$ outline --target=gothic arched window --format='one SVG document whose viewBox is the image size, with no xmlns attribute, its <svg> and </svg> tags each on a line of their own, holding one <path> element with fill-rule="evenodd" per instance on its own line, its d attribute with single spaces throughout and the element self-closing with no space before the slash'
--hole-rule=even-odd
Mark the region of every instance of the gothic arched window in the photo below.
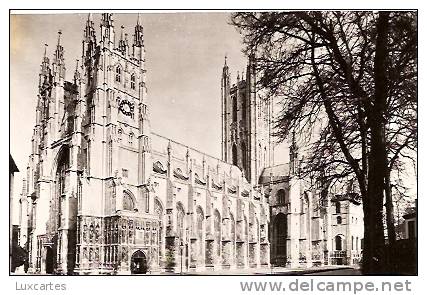
<svg viewBox="0 0 427 295">
<path fill-rule="evenodd" d="M 220 256 L 221 250 L 221 219 L 220 214 L 218 210 L 215 210 L 214 215 L 214 234 L 216 246 L 216 252 L 217 256 Z"/>
<path fill-rule="evenodd" d="M 196 211 L 197 213 L 197 233 L 198 245 L 198 249 L 199 257 L 202 257 L 203 255 L 203 243 L 204 245 L 203 236 L 203 225 L 204 217 L 202 209 L 199 206 Z"/>
<path fill-rule="evenodd" d="M 117 82 L 121 82 L 121 77 L 122 71 L 120 66 L 118 66 L 116 67 L 115 80 Z"/>
<path fill-rule="evenodd" d="M 243 170 L 246 171 L 247 169 L 247 155 L 246 146 L 244 142 L 242 142 L 242 148 L 241 146 L 242 154 Z"/>
<path fill-rule="evenodd" d="M 238 98 L 234 97 L 232 99 L 232 118 L 233 122 L 237 122 L 237 99 Z"/>
<path fill-rule="evenodd" d="M 131 211 L 135 210 L 135 204 L 134 199 L 130 192 L 126 191 L 124 191 L 123 194 L 123 210 Z"/>
<path fill-rule="evenodd" d="M 336 212 L 337 214 L 341 213 L 341 205 L 337 200 L 336 205 Z"/>
<path fill-rule="evenodd" d="M 244 120 L 246 119 L 246 115 L 247 105 L 246 99 L 247 98 L 243 97 L 242 104 L 242 119 L 245 125 L 246 121 Z"/>
<path fill-rule="evenodd" d="M 181 203 L 177 204 L 177 235 L 180 240 L 184 239 L 184 221 L 185 213 L 183 208 L 181 204 L 179 204 Z"/>
<path fill-rule="evenodd" d="M 277 241 L 276 242 L 276 251 L 277 255 L 286 255 L 286 248 L 287 234 L 288 236 L 287 229 L 287 218 L 285 214 L 281 213 L 280 213 L 276 216 L 275 220 L 274 227 L 273 235 L 274 234 L 273 240 Z"/>
<path fill-rule="evenodd" d="M 157 216 L 158 216 L 159 220 L 162 220 L 163 211 L 163 207 L 158 199 L 156 198 L 154 202 L 154 211 Z"/>
<path fill-rule="evenodd" d="M 57 195 L 55 199 L 55 205 L 57 208 L 57 227 L 61 227 L 62 218 L 64 209 L 64 197 L 67 189 L 67 185 L 69 181 L 69 171 L 68 173 L 69 165 L 69 148 L 63 148 L 58 157 L 58 165 L 56 173 L 57 191 Z"/>
<path fill-rule="evenodd" d="M 237 165 L 237 148 L 235 144 L 234 144 L 232 148 L 232 160 L 233 165 Z"/>
<path fill-rule="evenodd" d="M 277 196 L 277 203 L 279 204 L 283 204 L 287 203 L 286 197 L 286 193 L 284 189 L 280 189 L 279 191 L 278 189 Z"/>
<path fill-rule="evenodd" d="M 342 218 L 343 217 L 339 216 L 337 218 L 337 224 L 342 224 Z"/>
<path fill-rule="evenodd" d="M 335 249 L 339 251 L 342 250 L 342 237 L 338 235 L 338 236 L 335 237 L 335 247 L 336 245 Z"/>
<path fill-rule="evenodd" d="M 131 80 L 130 84 L 131 88 L 132 89 L 134 90 L 135 88 L 135 74 L 132 74 L 131 77 L 130 82 Z"/>
</svg>

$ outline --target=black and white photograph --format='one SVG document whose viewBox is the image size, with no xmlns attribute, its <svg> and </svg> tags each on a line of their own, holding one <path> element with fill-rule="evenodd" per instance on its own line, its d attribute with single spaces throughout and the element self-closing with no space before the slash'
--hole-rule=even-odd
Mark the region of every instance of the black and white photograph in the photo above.
<svg viewBox="0 0 427 295">
<path fill-rule="evenodd" d="M 9 16 L 10 97 L 9 104 L 9 276 L 35 275 L 104 276 L 288 276 L 311 275 L 344 276 L 374 275 L 389 276 L 418 276 L 418 10 L 285 10 L 279 10 L 198 10 L 72 11 L 11 10 Z"/>
</svg>

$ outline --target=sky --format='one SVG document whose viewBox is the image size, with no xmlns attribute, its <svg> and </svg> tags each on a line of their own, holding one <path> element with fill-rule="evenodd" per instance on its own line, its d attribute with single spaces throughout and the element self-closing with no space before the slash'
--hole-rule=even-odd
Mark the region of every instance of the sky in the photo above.
<svg viewBox="0 0 427 295">
<path fill-rule="evenodd" d="M 225 54 L 231 73 L 232 84 L 236 79 L 237 71 L 242 72 L 246 67 L 247 60 L 242 52 L 241 37 L 235 28 L 229 24 L 230 13 L 175 13 L 161 13 L 140 14 L 144 32 L 146 55 L 147 85 L 152 131 L 219 158 L 221 157 L 221 76 Z M 10 152 L 21 172 L 16 174 L 15 183 L 15 198 L 19 195 L 31 147 L 31 137 L 35 121 L 35 111 L 37 100 L 38 76 L 45 45 L 48 44 L 47 55 L 52 59 L 60 29 L 62 33 L 61 42 L 65 50 L 66 79 L 71 81 L 77 60 L 81 60 L 83 31 L 88 13 L 79 14 L 63 13 L 60 14 L 29 14 L 11 15 L 10 34 Z M 133 32 L 137 19 L 137 14 L 114 14 L 117 42 L 119 34 L 123 24 L 131 42 Z M 275 148 L 275 165 L 288 161 L 286 146 L 282 145 Z M 100 32 L 100 14 L 93 14 L 98 39 Z"/>
<path fill-rule="evenodd" d="M 153 131 L 216 157 L 221 158 L 221 76 L 225 54 L 231 73 L 232 84 L 236 79 L 237 71 L 242 72 L 246 67 L 247 61 L 242 51 L 241 37 L 235 28 L 229 24 L 230 13 L 152 13 L 140 15 L 144 31 L 146 55 L 147 84 L 149 104 L 151 115 L 151 127 Z M 77 58 L 81 60 L 83 31 L 88 14 L 61 14 L 29 14 L 11 15 L 11 52 L 10 56 L 11 70 L 10 123 L 10 151 L 19 169 L 24 172 L 16 175 L 15 192 L 19 192 L 31 148 L 31 137 L 35 120 L 35 111 L 37 99 L 38 76 L 45 45 L 48 44 L 47 55 L 52 60 L 58 36 L 58 31 L 61 30 L 61 43 L 65 49 L 66 80 L 72 80 Z M 121 30 L 123 24 L 131 42 L 138 14 L 114 14 L 114 21 L 117 42 Z M 94 14 L 93 17 L 98 38 L 100 33 L 100 14 Z"/>
</svg>

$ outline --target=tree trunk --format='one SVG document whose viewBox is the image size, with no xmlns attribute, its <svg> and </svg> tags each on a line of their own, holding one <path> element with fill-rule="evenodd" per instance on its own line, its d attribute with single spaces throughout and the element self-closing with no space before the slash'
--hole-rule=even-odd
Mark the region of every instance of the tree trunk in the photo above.
<svg viewBox="0 0 427 295">
<path fill-rule="evenodd" d="M 384 113 L 386 105 L 387 88 L 386 73 L 387 43 L 387 39 L 389 12 L 379 12 L 377 24 L 377 34 L 374 70 L 375 80 L 375 93 L 372 106 L 368 111 L 368 122 L 371 132 L 371 147 L 368 160 L 369 164 L 368 179 L 368 191 L 364 201 L 365 225 L 365 237 L 363 263 L 363 270 L 364 274 L 382 274 L 387 273 L 387 260 L 385 248 L 383 220 L 384 181 L 387 167 L 386 162 L 387 157 L 385 139 L 385 120 Z"/>
<path fill-rule="evenodd" d="M 387 231 L 389 246 L 389 254 L 390 252 L 389 261 L 389 265 L 394 272 L 395 270 L 394 268 L 395 264 L 395 259 L 396 257 L 395 252 L 395 248 L 396 236 L 394 222 L 394 210 L 392 194 L 392 188 L 390 182 L 390 169 L 387 169 L 385 180 L 385 193 L 386 199 L 385 203 L 386 213 L 387 227 Z"/>
</svg>

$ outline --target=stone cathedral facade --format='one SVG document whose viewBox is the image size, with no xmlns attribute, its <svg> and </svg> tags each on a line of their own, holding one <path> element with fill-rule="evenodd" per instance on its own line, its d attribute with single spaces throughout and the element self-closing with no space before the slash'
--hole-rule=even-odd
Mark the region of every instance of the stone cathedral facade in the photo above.
<svg viewBox="0 0 427 295">
<path fill-rule="evenodd" d="M 349 194 L 323 198 L 320 191 L 307 191 L 303 180 L 298 177 L 298 150 L 294 142 L 290 150 L 290 164 L 273 165 L 273 145 L 271 137 L 272 100 L 264 100 L 256 91 L 255 59 L 250 55 L 246 72 L 231 85 L 228 65 L 224 65 L 221 79 L 222 107 L 222 159 L 218 159 L 153 132 L 150 128 L 150 115 L 146 85 L 146 72 L 143 28 L 138 17 L 131 37 L 115 27 L 112 13 L 103 13 L 98 32 L 90 14 L 84 27 L 81 62 L 76 66 L 72 81 L 65 81 L 66 68 L 60 32 L 52 61 L 45 51 L 40 68 L 35 127 L 32 139 L 32 148 L 20 202 L 20 243 L 28 250 L 28 272 L 64 274 L 115 274 L 217 270 L 267 267 L 271 264 L 289 266 L 348 263 L 356 258 L 349 249 L 351 225 L 348 221 L 360 212 L 360 202 Z M 333 205 L 342 203 L 344 207 L 340 212 L 347 223 L 334 224 Z M 342 235 L 339 246 L 335 237 Z"/>
</svg>

